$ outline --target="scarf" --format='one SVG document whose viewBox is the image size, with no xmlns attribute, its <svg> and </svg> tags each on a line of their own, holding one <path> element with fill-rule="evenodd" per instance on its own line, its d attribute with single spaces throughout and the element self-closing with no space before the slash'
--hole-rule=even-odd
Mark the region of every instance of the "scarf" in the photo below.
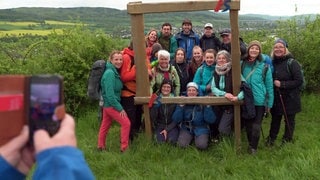
<svg viewBox="0 0 320 180">
<path fill-rule="evenodd" d="M 216 64 L 215 70 L 218 75 L 224 75 L 230 71 L 231 67 L 231 62 L 227 62 L 229 63 L 226 63 L 222 65 L 220 65 Z"/>
</svg>

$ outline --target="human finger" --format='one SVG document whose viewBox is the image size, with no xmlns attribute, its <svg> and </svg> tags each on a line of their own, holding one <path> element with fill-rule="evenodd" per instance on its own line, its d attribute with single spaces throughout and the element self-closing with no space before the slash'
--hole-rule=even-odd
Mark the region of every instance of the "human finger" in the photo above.
<svg viewBox="0 0 320 180">
<path fill-rule="evenodd" d="M 19 135 L 15 137 L 11 140 L 5 145 L 3 146 L 7 149 L 16 150 L 18 150 L 25 146 L 28 140 L 29 134 L 29 129 L 27 125 L 24 125 Z"/>
</svg>

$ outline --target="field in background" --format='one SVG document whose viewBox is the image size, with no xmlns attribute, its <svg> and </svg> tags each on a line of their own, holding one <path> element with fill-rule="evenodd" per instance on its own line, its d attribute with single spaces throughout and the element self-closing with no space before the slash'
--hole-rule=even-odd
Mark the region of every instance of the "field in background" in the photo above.
<svg viewBox="0 0 320 180">
<path fill-rule="evenodd" d="M 62 33 L 63 28 L 69 27 L 77 25 L 82 25 L 84 24 L 77 23 L 73 23 L 57 21 L 53 21 L 33 22 L 14 22 L 0 21 L 0 37 L 7 36 L 20 36 L 29 34 L 30 35 L 41 35 L 39 36 L 47 35 L 53 32 L 54 31 L 57 33 Z"/>
</svg>

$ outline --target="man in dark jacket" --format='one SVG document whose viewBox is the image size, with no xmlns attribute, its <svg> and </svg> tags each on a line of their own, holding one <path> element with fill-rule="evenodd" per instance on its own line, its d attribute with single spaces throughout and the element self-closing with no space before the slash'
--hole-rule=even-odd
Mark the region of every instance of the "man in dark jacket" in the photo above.
<svg viewBox="0 0 320 180">
<path fill-rule="evenodd" d="M 200 46 L 204 53 L 207 49 L 214 49 L 217 53 L 220 50 L 221 42 L 218 37 L 216 37 L 214 32 L 213 25 L 210 23 L 206 23 L 204 27 L 204 33 L 200 40 Z"/>
<path fill-rule="evenodd" d="M 232 37 L 231 30 L 229 29 L 225 29 L 220 32 L 221 39 L 222 37 L 221 50 L 225 50 L 229 52 L 231 55 L 231 41 Z M 243 57 L 246 53 L 246 48 L 247 48 L 245 43 L 244 42 L 242 38 L 239 38 L 240 48 L 241 55 L 241 59 L 243 59 Z"/>
</svg>

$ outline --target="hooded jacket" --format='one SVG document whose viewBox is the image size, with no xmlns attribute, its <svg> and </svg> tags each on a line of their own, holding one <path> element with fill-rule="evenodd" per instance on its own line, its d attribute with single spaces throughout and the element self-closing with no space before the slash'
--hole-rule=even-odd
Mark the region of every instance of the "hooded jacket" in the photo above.
<svg viewBox="0 0 320 180">
<path fill-rule="evenodd" d="M 159 42 L 164 50 L 164 45 L 161 43 L 164 41 L 169 41 L 169 49 L 165 49 L 170 53 L 170 59 L 173 60 L 174 58 L 175 52 L 178 47 L 176 38 L 172 35 L 169 35 L 171 36 L 166 39 L 165 36 L 164 38 L 161 32 L 159 32 L 158 35 L 158 44 Z"/>
<path fill-rule="evenodd" d="M 252 90 L 254 98 L 254 102 L 255 106 L 265 106 L 269 108 L 271 108 L 273 104 L 274 99 L 273 82 L 271 70 L 269 67 L 267 71 L 265 77 L 263 76 L 264 72 L 265 64 L 262 60 L 256 59 L 254 62 L 250 63 L 245 60 L 241 63 L 245 63 L 243 65 L 241 64 L 242 70 L 242 75 Z"/>
<path fill-rule="evenodd" d="M 290 67 L 288 67 L 288 60 L 294 57 L 290 54 L 286 55 L 286 56 L 279 58 L 274 57 L 273 60 L 274 71 L 273 74 L 273 79 L 278 79 L 281 83 L 280 88 L 274 88 L 274 103 L 271 112 L 278 115 L 284 115 L 281 99 L 282 98 L 285 109 L 287 114 L 289 115 L 297 113 L 301 111 L 301 102 L 300 91 L 299 87 L 303 82 L 303 77 L 301 73 L 301 68 L 297 61 L 293 60 Z M 288 68 L 292 68 L 290 72 L 288 72 Z"/>
<path fill-rule="evenodd" d="M 193 79 L 193 82 L 197 83 L 199 86 L 199 92 L 200 94 L 203 93 L 202 95 L 207 95 L 211 92 L 211 88 L 209 92 L 205 90 L 207 85 L 211 85 L 212 80 L 214 71 L 215 69 L 215 65 L 211 65 L 209 66 L 204 62 L 197 70 Z"/>
<path fill-rule="evenodd" d="M 216 34 L 212 34 L 210 37 L 208 37 L 205 35 L 202 36 L 200 40 L 200 46 L 203 52 L 204 52 L 208 49 L 212 49 L 216 50 L 217 53 L 219 51 L 221 46 L 221 41 L 214 35 Z"/>
<path fill-rule="evenodd" d="M 192 50 L 195 45 L 199 45 L 200 44 L 200 40 L 198 34 L 197 34 L 192 30 L 190 30 L 190 34 L 184 34 L 183 31 L 179 32 L 175 37 L 177 41 L 178 47 L 183 48 L 186 52 L 186 58 L 188 64 L 192 57 Z"/>
<path fill-rule="evenodd" d="M 185 105 L 183 106 L 177 105 L 176 109 L 172 116 L 173 120 L 173 124 L 168 127 L 176 127 L 173 125 L 179 124 L 180 124 L 181 129 L 183 129 L 189 131 L 191 135 L 199 136 L 203 134 L 209 134 L 210 130 L 208 125 L 214 123 L 216 120 L 216 116 L 211 106 L 193 105 Z"/>
<path fill-rule="evenodd" d="M 119 112 L 123 110 L 123 108 L 121 104 L 120 103 L 120 99 L 121 91 L 123 87 L 122 80 L 121 82 L 120 76 L 115 66 L 108 61 L 106 64 L 106 69 L 102 77 L 101 81 L 101 85 L 103 101 L 103 107 L 113 107 Z"/>
</svg>

